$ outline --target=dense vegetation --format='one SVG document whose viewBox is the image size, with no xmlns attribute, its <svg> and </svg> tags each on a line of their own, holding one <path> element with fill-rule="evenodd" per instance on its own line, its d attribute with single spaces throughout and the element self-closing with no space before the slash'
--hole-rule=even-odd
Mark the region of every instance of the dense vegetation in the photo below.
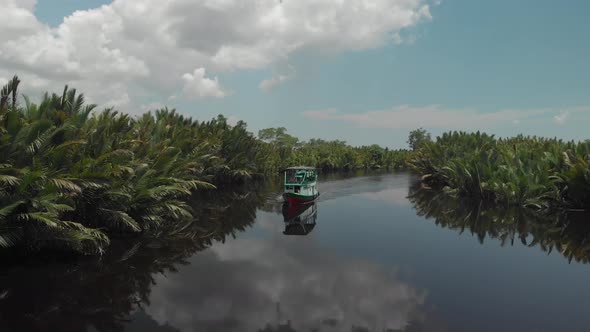
<svg viewBox="0 0 590 332">
<path fill-rule="evenodd" d="M 433 142 L 427 141 L 414 151 L 408 161 L 409 167 L 421 174 L 426 185 L 443 190 L 452 195 L 465 196 L 508 206 L 520 206 L 538 209 L 590 209 L 590 141 L 580 142 L 565 142 L 561 140 L 519 136 L 506 139 L 497 139 L 493 136 L 481 133 L 450 132 L 442 135 Z"/>
<path fill-rule="evenodd" d="M 296 138 L 286 133 L 286 129 L 281 127 L 265 129 L 259 132 L 259 137 L 266 144 L 263 144 L 265 151 L 269 157 L 266 161 L 266 168 L 275 171 L 289 165 L 311 165 L 327 171 L 365 169 L 384 169 L 391 170 L 404 168 L 408 150 L 392 150 L 375 145 L 356 147 L 349 146 L 343 141 L 327 141 L 319 139 L 312 139 L 306 142 L 301 142 Z"/>
<path fill-rule="evenodd" d="M 406 151 L 391 151 L 378 146 L 352 147 L 341 141 L 312 140 L 304 143 L 287 134 L 284 128 L 262 130 L 259 138 L 247 131 L 244 121 L 231 126 L 222 115 L 206 123 L 184 117 L 173 110 L 163 109 L 134 118 L 110 109 L 95 111 L 96 105 L 86 105 L 83 95 L 66 86 L 61 94 L 45 94 L 39 104 L 32 103 L 25 97 L 20 102 L 18 88 L 20 82 L 16 76 L 0 92 L 0 248 L 17 247 L 35 251 L 46 247 L 83 253 L 102 253 L 109 244 L 108 234 L 146 234 L 179 233 L 198 219 L 194 206 L 187 204 L 187 199 L 198 190 L 209 190 L 221 185 L 252 182 L 277 173 L 283 167 L 295 164 L 307 164 L 327 170 L 370 168 L 398 168 L 404 165 Z"/>
</svg>

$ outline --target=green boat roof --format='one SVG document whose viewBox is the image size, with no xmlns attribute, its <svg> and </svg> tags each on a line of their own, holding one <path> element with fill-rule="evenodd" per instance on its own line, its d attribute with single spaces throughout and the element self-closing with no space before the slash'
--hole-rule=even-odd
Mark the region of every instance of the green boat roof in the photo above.
<svg viewBox="0 0 590 332">
<path fill-rule="evenodd" d="M 316 167 L 306 166 L 295 166 L 291 167 L 285 168 L 285 170 L 314 170 L 318 169 Z"/>
</svg>

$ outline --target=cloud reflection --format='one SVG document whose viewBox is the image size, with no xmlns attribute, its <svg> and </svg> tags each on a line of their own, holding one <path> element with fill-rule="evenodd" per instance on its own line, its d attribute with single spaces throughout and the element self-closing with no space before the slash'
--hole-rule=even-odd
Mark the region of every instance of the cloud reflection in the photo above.
<svg viewBox="0 0 590 332">
<path fill-rule="evenodd" d="M 390 203 L 401 206 L 410 206 L 411 204 L 407 197 L 408 196 L 407 192 L 407 188 L 392 188 L 394 189 L 389 189 L 381 191 L 375 192 L 366 192 L 359 195 L 369 199 L 383 202 Z"/>
<path fill-rule="evenodd" d="M 420 316 L 420 308 L 425 302 L 426 292 L 417 290 L 399 280 L 396 270 L 366 261 L 340 257 L 316 247 L 312 238 L 300 238 L 296 239 L 281 237 L 277 239 L 240 239 L 211 247 L 211 249 L 191 257 L 190 264 L 177 274 L 157 277 L 150 299 L 151 305 L 145 311 L 161 324 L 168 324 L 182 331 L 258 331 L 268 324 L 290 321 L 291 327 L 298 331 L 335 331 L 350 330 L 352 326 L 362 326 L 371 331 L 400 330 Z"/>
</svg>

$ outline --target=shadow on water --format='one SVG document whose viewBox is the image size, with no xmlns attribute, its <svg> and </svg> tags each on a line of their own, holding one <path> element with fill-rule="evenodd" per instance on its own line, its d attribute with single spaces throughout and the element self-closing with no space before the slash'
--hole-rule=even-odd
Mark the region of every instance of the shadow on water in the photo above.
<svg viewBox="0 0 590 332">
<path fill-rule="evenodd" d="M 496 205 L 453 198 L 445 194 L 423 189 L 416 183 L 410 187 L 408 199 L 412 202 L 419 216 L 434 220 L 435 224 L 441 227 L 455 230 L 462 234 L 467 231 L 478 238 L 479 242 L 483 244 L 486 238 L 496 239 L 500 241 L 501 246 L 514 245 L 516 240 L 527 247 L 537 247 L 547 253 L 558 252 L 570 262 L 589 263 L 590 257 L 590 214 L 581 212 L 543 214 L 529 209 L 500 207 Z"/>
</svg>

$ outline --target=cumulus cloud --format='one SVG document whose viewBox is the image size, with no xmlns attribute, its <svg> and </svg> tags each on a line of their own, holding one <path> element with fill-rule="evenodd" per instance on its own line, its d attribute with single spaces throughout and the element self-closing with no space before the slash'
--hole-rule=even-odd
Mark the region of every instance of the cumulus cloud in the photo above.
<svg viewBox="0 0 590 332">
<path fill-rule="evenodd" d="M 34 32 L 43 26 L 38 22 L 33 13 L 36 1 L 26 0 L 22 1 L 12 0 L 0 0 L 0 8 L 2 8 L 3 14 L 3 18 L 0 22 L 0 37 L 3 40 L 8 40 L 12 36 L 19 36 L 33 33 Z"/>
<path fill-rule="evenodd" d="M 446 129 L 453 128 L 461 129 L 486 127 L 491 125 L 504 124 L 519 124 L 525 120 L 545 116 L 554 112 L 550 109 L 522 109 L 514 110 L 510 109 L 491 112 L 482 112 L 472 109 L 446 109 L 436 105 L 420 107 L 415 107 L 404 105 L 385 110 L 360 113 L 342 113 L 335 109 L 313 110 L 304 111 L 303 116 L 317 120 L 343 122 L 366 128 L 411 129 L 419 127 L 436 128 L 442 128 Z M 576 107 L 563 112 L 559 115 L 554 117 L 554 121 L 559 124 L 564 124 L 570 113 L 590 110 L 588 107 Z"/>
<path fill-rule="evenodd" d="M 221 87 L 216 76 L 212 79 L 206 77 L 206 73 L 204 68 L 198 68 L 192 73 L 185 73 L 182 77 L 184 84 L 183 92 L 186 97 L 193 98 L 198 98 L 211 97 L 220 98 L 226 96 L 227 94 Z"/>
<path fill-rule="evenodd" d="M 184 91 L 193 96 L 222 96 L 217 80 L 207 78 L 194 70 L 202 67 L 214 73 L 230 70 L 260 69 L 278 61 L 283 61 L 299 50 L 338 52 L 378 47 L 395 41 L 400 32 L 431 18 L 429 5 L 422 0 L 352 0 L 348 1 L 316 0 L 281 1 L 273 0 L 248 1 L 232 0 L 189 1 L 183 0 L 160 1 L 156 0 L 115 0 L 111 3 L 94 9 L 77 11 L 64 19 L 60 25 L 54 28 L 38 21 L 34 14 L 35 0 L 0 0 L 3 16 L 0 24 L 0 76 L 9 77 L 17 73 L 24 82 L 36 80 L 35 90 L 27 93 L 58 89 L 66 83 L 76 87 L 96 102 L 127 103 L 142 95 L 178 95 Z M 268 80 L 260 86 L 269 89 L 287 79 L 284 74 Z"/>
</svg>

